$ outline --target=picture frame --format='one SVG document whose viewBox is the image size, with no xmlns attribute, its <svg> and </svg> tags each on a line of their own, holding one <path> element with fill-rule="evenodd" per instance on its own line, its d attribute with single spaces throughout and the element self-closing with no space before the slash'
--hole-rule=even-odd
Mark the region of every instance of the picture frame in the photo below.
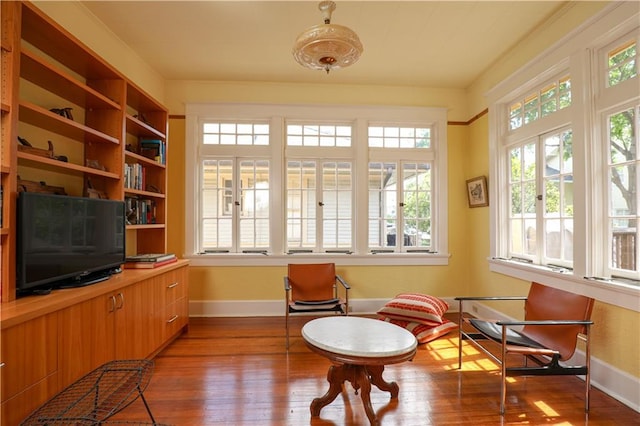
<svg viewBox="0 0 640 426">
<path fill-rule="evenodd" d="M 468 203 L 470 208 L 481 207 L 489 205 L 489 201 L 487 187 L 487 180 L 485 176 L 479 176 L 466 180 Z"/>
</svg>

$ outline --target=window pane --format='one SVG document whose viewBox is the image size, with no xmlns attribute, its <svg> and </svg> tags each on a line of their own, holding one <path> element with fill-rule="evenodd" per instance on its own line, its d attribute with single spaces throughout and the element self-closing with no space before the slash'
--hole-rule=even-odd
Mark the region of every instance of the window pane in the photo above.
<svg viewBox="0 0 640 426">
<path fill-rule="evenodd" d="M 316 244 L 316 161 L 287 161 L 287 245 L 289 249 L 304 248 L 315 248 Z"/>
<path fill-rule="evenodd" d="M 609 133 L 608 137 L 610 150 L 609 179 L 609 222 L 611 249 L 609 263 L 613 269 L 631 271 L 637 271 L 638 254 L 637 247 L 638 231 L 637 227 L 639 198 L 637 189 L 639 164 L 637 149 L 638 115 L 638 108 L 632 108 L 609 116 Z"/>
<path fill-rule="evenodd" d="M 392 247 L 396 247 L 397 211 L 397 165 L 394 163 L 370 163 L 368 176 L 369 186 L 368 208 L 369 220 L 368 240 L 370 248 Z"/>
<path fill-rule="evenodd" d="M 608 86 L 614 86 L 631 78 L 636 77 L 638 72 L 637 67 L 637 47 L 635 41 L 630 41 L 610 51 L 607 56 L 608 80 Z"/>
<path fill-rule="evenodd" d="M 403 212 L 404 226 L 403 245 L 408 246 L 426 247 L 430 246 L 431 240 L 431 169 L 430 164 L 424 163 L 405 163 L 403 166 Z"/>
<path fill-rule="evenodd" d="M 230 217 L 233 211 L 233 184 L 232 180 L 233 172 L 233 162 L 230 160 L 204 160 L 202 164 L 202 203 L 201 218 L 203 225 L 201 239 L 203 249 L 215 249 L 223 247 L 227 248 L 231 247 L 231 225 L 226 230 L 221 227 L 229 222 L 224 218 Z"/>
<path fill-rule="evenodd" d="M 427 149 L 431 147 L 431 128 L 419 127 L 382 127 L 370 126 L 368 129 L 368 141 L 369 147 L 394 149 L 396 148 L 409 149 L 420 148 Z"/>
<path fill-rule="evenodd" d="M 553 262 L 568 263 L 572 262 L 573 250 L 573 180 L 572 130 L 566 130 L 561 132 L 549 134 L 543 137 L 545 165 L 544 178 L 545 191 L 544 198 L 545 230 L 544 234 L 545 246 L 544 256 L 546 259 L 543 263 Z"/>
<path fill-rule="evenodd" d="M 203 134 L 203 144 L 212 145 L 269 145 L 269 125 L 264 123 L 223 123 L 209 122 L 203 124 L 202 128 Z"/>
<path fill-rule="evenodd" d="M 570 77 L 566 76 L 542 87 L 538 90 L 529 94 L 523 98 L 514 100 L 509 106 L 508 111 L 508 116 L 509 130 L 515 130 L 525 125 L 533 122 L 550 115 L 557 111 L 567 107 L 571 105 L 571 84 Z"/>
<path fill-rule="evenodd" d="M 528 143 L 524 145 L 512 148 L 509 152 L 509 174 L 511 181 L 509 188 L 509 196 L 510 208 L 509 219 L 510 225 L 509 229 L 510 233 L 509 239 L 510 243 L 510 256 L 534 256 L 536 252 L 536 229 L 537 201 L 536 174 L 536 143 Z"/>
<path fill-rule="evenodd" d="M 351 142 L 352 126 L 325 124 L 320 125 L 316 124 L 287 124 L 287 146 L 302 146 L 341 147 L 347 147 L 351 146 Z"/>
<path fill-rule="evenodd" d="M 324 162 L 322 168 L 322 175 L 323 185 L 322 190 L 323 238 L 322 245 L 324 249 L 339 248 L 351 248 L 352 244 L 352 229 L 351 225 L 352 219 L 352 187 L 351 164 L 346 162 Z"/>
<path fill-rule="evenodd" d="M 240 236 L 240 249 L 263 248 L 268 247 L 269 235 L 269 228 L 264 226 L 265 220 L 268 225 L 269 211 L 269 162 L 265 160 L 242 160 L 240 163 L 240 176 L 241 181 L 240 190 L 240 212 L 239 216 Z M 260 222 L 261 226 L 257 226 Z"/>
</svg>

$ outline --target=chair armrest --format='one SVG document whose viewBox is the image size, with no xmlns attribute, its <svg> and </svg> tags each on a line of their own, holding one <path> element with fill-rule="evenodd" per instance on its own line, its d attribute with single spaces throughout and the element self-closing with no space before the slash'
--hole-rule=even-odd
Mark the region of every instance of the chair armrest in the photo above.
<svg viewBox="0 0 640 426">
<path fill-rule="evenodd" d="M 287 276 L 285 276 L 284 279 L 284 288 L 286 292 L 287 292 L 291 290 L 291 285 L 290 287 L 289 281 Z"/>
<path fill-rule="evenodd" d="M 336 279 L 341 283 L 346 290 L 349 290 L 350 288 L 350 287 L 341 276 L 337 275 L 336 274 Z"/>
<path fill-rule="evenodd" d="M 506 300 L 526 300 L 528 296 L 471 296 L 467 296 L 465 297 L 455 297 L 454 301 L 455 300 L 462 301 L 471 301 L 478 300 L 476 301 Z"/>
<path fill-rule="evenodd" d="M 535 320 L 513 321 L 504 321 L 500 320 L 495 322 L 496 325 L 505 326 L 510 326 L 533 325 L 583 325 L 588 326 L 593 324 L 593 321 L 589 320 Z"/>
</svg>

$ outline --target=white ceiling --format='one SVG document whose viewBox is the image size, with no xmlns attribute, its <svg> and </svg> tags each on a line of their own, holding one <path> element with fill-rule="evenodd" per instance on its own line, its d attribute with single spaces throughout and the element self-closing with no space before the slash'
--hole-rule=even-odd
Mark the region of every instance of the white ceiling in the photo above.
<svg viewBox="0 0 640 426">
<path fill-rule="evenodd" d="M 308 70 L 296 63 L 291 54 L 291 47 L 298 34 L 308 27 L 322 22 L 316 1 L 92 1 L 81 2 L 167 80 L 260 81 L 414 86 L 463 89 L 468 87 L 478 76 L 516 43 L 547 19 L 567 2 L 557 1 L 338 1 L 331 23 L 348 26 L 358 34 L 364 46 L 364 54 L 353 66 L 327 74 L 323 71 Z"/>
</svg>

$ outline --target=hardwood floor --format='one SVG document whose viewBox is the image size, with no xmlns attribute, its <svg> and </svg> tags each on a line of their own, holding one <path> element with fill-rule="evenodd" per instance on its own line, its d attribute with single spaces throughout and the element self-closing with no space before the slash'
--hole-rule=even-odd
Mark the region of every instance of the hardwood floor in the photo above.
<svg viewBox="0 0 640 426">
<path fill-rule="evenodd" d="M 319 417 L 310 417 L 310 402 L 328 390 L 327 373 L 330 361 L 308 350 L 300 336 L 300 328 L 310 317 L 293 317 L 291 349 L 286 353 L 284 337 L 284 318 L 191 318 L 189 331 L 155 357 L 155 372 L 150 384 L 144 394 L 158 423 L 181 425 L 369 425 L 361 400 L 349 383 L 337 399 L 322 409 Z M 371 392 L 371 402 L 381 425 L 410 426 L 467 424 L 472 425 L 640 425 L 640 414 L 593 387 L 590 414 L 584 414 L 584 384 L 576 377 L 539 377 L 517 378 L 508 384 L 506 415 L 499 416 L 499 371 L 494 363 L 468 346 L 462 370 L 457 370 L 457 331 L 425 345 L 420 345 L 414 361 L 387 366 L 384 372 L 384 380 L 397 382 L 401 388 L 398 399 L 390 401 L 389 394 L 374 387 Z M 129 422 L 150 421 L 139 399 L 115 418 Z"/>
</svg>

